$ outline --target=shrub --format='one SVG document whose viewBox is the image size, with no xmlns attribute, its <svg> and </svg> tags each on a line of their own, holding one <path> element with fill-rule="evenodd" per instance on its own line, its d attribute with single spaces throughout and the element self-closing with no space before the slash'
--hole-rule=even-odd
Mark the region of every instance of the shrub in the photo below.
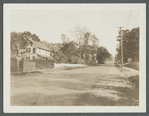
<svg viewBox="0 0 149 116">
<path fill-rule="evenodd" d="M 77 61 L 78 64 L 85 64 L 85 60 L 80 58 L 78 58 Z"/>
<path fill-rule="evenodd" d="M 36 63 L 36 67 L 39 69 L 50 68 L 54 68 L 54 60 L 50 60 L 36 59 L 32 59 L 34 60 L 30 60 Z"/>
</svg>

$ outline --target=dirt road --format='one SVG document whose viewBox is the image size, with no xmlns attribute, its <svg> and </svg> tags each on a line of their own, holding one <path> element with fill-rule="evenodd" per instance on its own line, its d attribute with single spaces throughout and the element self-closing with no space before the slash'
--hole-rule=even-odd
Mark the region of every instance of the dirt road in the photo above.
<svg viewBox="0 0 149 116">
<path fill-rule="evenodd" d="M 77 69 L 73 70 L 50 73 L 35 74 L 31 74 L 19 76 L 11 76 L 11 105 L 18 106 L 36 106 L 34 105 L 41 106 L 126 106 L 139 105 L 139 79 L 138 74 L 132 72 L 128 70 L 123 69 L 123 70 L 118 68 L 113 65 L 115 64 L 107 64 L 100 66 L 81 69 Z"/>
</svg>

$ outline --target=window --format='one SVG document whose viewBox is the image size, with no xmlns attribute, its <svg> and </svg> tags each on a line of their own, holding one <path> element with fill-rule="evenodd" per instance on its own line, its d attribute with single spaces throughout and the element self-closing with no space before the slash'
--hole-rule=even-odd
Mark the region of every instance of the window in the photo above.
<svg viewBox="0 0 149 116">
<path fill-rule="evenodd" d="M 34 44 L 31 42 L 30 45 L 31 46 Z"/>
<path fill-rule="evenodd" d="M 26 48 L 26 53 L 29 53 L 29 48 Z"/>
<path fill-rule="evenodd" d="M 33 53 L 35 53 L 36 49 L 34 47 L 33 49 Z"/>
<path fill-rule="evenodd" d="M 31 48 L 29 48 L 29 53 L 31 53 Z"/>
<path fill-rule="evenodd" d="M 31 48 L 26 48 L 26 53 L 31 53 Z"/>
</svg>

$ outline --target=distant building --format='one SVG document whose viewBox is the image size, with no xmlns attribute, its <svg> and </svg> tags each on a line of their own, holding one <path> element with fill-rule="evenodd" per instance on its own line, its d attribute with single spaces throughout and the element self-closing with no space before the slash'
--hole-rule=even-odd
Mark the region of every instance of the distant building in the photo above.
<svg viewBox="0 0 149 116">
<path fill-rule="evenodd" d="M 24 49 L 19 49 L 15 51 L 17 52 L 11 52 L 11 72 L 26 71 L 36 70 L 38 68 L 53 68 L 54 66 L 53 58 L 51 57 L 51 53 L 49 48 L 44 44 L 43 43 L 31 40 L 25 45 Z M 38 60 L 36 61 L 30 61 L 34 59 L 40 59 L 39 62 Z M 45 59 L 48 59 L 49 60 L 45 60 Z M 41 60 L 42 59 L 44 59 L 44 60 Z M 38 67 L 37 65 L 38 63 Z"/>
<path fill-rule="evenodd" d="M 50 49 L 44 44 L 43 43 L 32 40 L 31 40 L 26 44 L 25 49 L 25 59 L 27 60 L 38 59 L 42 58 L 40 59 L 53 59 L 50 54 L 51 54 L 50 51 Z"/>
</svg>

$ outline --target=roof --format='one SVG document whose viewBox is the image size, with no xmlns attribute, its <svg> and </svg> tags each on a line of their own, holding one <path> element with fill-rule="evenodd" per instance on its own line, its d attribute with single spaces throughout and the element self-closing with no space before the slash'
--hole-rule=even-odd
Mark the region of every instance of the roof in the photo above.
<svg viewBox="0 0 149 116">
<path fill-rule="evenodd" d="M 49 51 L 51 50 L 43 43 L 32 40 L 30 40 L 33 44 L 35 47 L 39 48 Z"/>
</svg>

